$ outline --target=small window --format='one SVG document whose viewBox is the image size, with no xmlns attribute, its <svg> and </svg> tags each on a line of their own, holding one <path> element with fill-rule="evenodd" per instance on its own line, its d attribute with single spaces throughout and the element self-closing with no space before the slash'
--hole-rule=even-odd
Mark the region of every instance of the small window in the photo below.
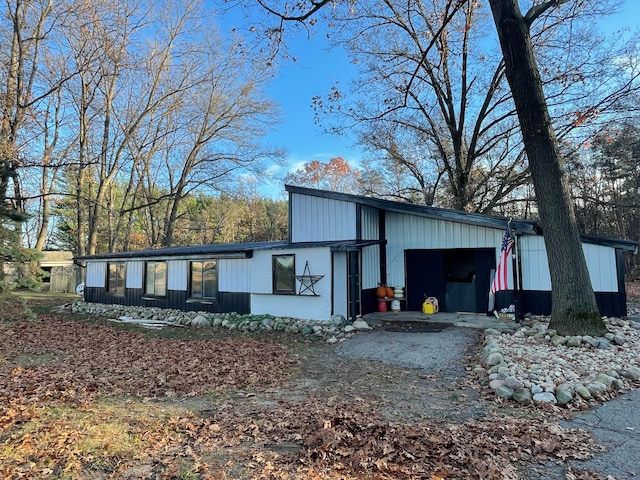
<svg viewBox="0 0 640 480">
<path fill-rule="evenodd" d="M 113 263 L 107 263 L 107 293 L 114 294 L 125 294 L 125 262 L 117 262 Z"/>
<path fill-rule="evenodd" d="M 145 294 L 156 296 L 166 296 L 166 291 L 167 278 L 166 271 L 166 262 L 160 261 L 151 261 L 146 263 L 146 271 Z"/>
<path fill-rule="evenodd" d="M 191 292 L 190 297 L 198 299 L 215 300 L 217 299 L 218 290 L 217 261 L 213 260 L 208 261 L 195 261 L 191 262 L 191 271 L 190 278 Z"/>
<path fill-rule="evenodd" d="M 273 294 L 295 294 L 295 255 L 273 255 L 272 260 L 273 290 Z"/>
</svg>

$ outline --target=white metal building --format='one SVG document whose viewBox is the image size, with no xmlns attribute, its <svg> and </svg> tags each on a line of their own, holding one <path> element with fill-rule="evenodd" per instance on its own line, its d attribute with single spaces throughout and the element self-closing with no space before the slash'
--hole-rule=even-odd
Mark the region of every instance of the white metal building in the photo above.
<svg viewBox="0 0 640 480">
<path fill-rule="evenodd" d="M 76 259 L 86 265 L 85 300 L 93 302 L 132 304 L 180 309 L 280 315 L 325 320 L 337 313 L 351 319 L 377 309 L 376 288 L 381 284 L 404 287 L 403 309 L 419 310 L 425 296 L 436 296 L 443 311 L 487 312 L 488 294 L 507 220 L 495 217 L 292 186 L 286 186 L 289 196 L 289 241 L 182 247 L 96 255 Z M 551 311 L 551 289 L 544 242 L 539 226 L 531 221 L 512 221 L 511 226 L 516 242 L 517 258 L 509 268 L 511 291 L 499 292 L 497 302 L 506 306 L 517 298 L 521 311 L 543 314 Z M 603 315 L 626 315 L 623 251 L 637 252 L 637 242 L 583 236 L 583 246 L 598 304 Z"/>
</svg>

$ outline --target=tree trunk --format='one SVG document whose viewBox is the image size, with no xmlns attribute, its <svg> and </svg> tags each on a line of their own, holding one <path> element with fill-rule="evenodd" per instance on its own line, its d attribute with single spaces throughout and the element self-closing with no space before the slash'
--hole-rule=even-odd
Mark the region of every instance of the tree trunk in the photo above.
<svg viewBox="0 0 640 480">
<path fill-rule="evenodd" d="M 184 197 L 183 193 L 184 189 L 184 185 L 181 184 L 175 191 L 171 199 L 171 205 L 168 217 L 166 220 L 162 242 L 162 247 L 171 247 L 174 241 L 175 225 L 177 221 L 178 217 L 179 208 Z"/>
<path fill-rule="evenodd" d="M 550 327 L 562 335 L 589 335 L 599 336 L 607 331 L 598 309 L 583 251 L 579 232 L 570 197 L 556 137 L 551 122 L 531 41 L 528 21 L 520 12 L 517 0 L 489 0 L 497 30 L 506 68 L 506 74 L 512 93 L 527 154 L 541 220 L 549 264 L 552 288 L 552 313 Z M 554 1 L 547 6 L 556 5 Z"/>
</svg>

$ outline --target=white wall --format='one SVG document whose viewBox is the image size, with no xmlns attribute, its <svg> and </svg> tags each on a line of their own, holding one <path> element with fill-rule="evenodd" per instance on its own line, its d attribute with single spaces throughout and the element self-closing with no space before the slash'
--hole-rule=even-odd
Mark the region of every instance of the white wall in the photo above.
<svg viewBox="0 0 640 480">
<path fill-rule="evenodd" d="M 592 284 L 594 291 L 601 292 L 618 292 L 618 287 L 617 265 L 615 254 L 615 249 L 597 245 L 583 243 L 583 249 L 589 270 Z"/>
<path fill-rule="evenodd" d="M 318 320 L 329 320 L 331 316 L 331 253 L 328 247 L 267 250 L 255 251 L 252 260 L 250 279 L 251 303 L 251 313 L 256 314 L 269 314 L 277 316 L 285 316 Z M 302 275 L 305 267 L 305 262 L 309 261 L 309 268 L 311 275 L 324 275 L 314 286 L 315 291 L 318 296 L 307 295 L 308 291 L 300 295 L 274 295 L 272 284 L 272 255 L 295 254 L 295 263 L 296 275 Z M 296 281 L 296 294 L 299 290 L 300 283 Z"/>
<path fill-rule="evenodd" d="M 290 212 L 291 217 L 290 236 L 292 242 L 298 242 L 332 240 L 350 240 L 356 238 L 356 207 L 355 203 L 291 193 Z"/>
<path fill-rule="evenodd" d="M 545 244 L 542 236 L 523 236 L 520 243 L 520 251 L 523 274 L 523 290 L 538 290 L 547 291 L 551 290 L 551 283 Z M 617 273 L 617 267 L 614 248 L 582 243 L 583 251 L 585 255 L 593 289 L 597 292 L 618 292 Z"/>
</svg>

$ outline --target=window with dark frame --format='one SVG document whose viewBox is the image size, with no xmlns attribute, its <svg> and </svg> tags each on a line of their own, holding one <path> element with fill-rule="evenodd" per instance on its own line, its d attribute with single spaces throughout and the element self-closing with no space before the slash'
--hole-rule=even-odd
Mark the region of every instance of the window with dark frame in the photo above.
<svg viewBox="0 0 640 480">
<path fill-rule="evenodd" d="M 125 262 L 114 262 L 107 264 L 107 293 L 114 294 L 125 294 Z"/>
<path fill-rule="evenodd" d="M 166 261 L 151 261 L 146 262 L 145 271 L 146 276 L 145 287 L 145 295 L 162 296 L 166 296 L 167 274 L 166 265 Z"/>
<path fill-rule="evenodd" d="M 210 260 L 206 261 L 191 261 L 190 284 L 190 297 L 194 299 L 200 299 L 212 301 L 217 300 L 218 288 L 217 260 Z"/>
<path fill-rule="evenodd" d="M 295 294 L 295 255 L 291 254 L 287 255 L 272 255 L 273 294 Z"/>
</svg>

